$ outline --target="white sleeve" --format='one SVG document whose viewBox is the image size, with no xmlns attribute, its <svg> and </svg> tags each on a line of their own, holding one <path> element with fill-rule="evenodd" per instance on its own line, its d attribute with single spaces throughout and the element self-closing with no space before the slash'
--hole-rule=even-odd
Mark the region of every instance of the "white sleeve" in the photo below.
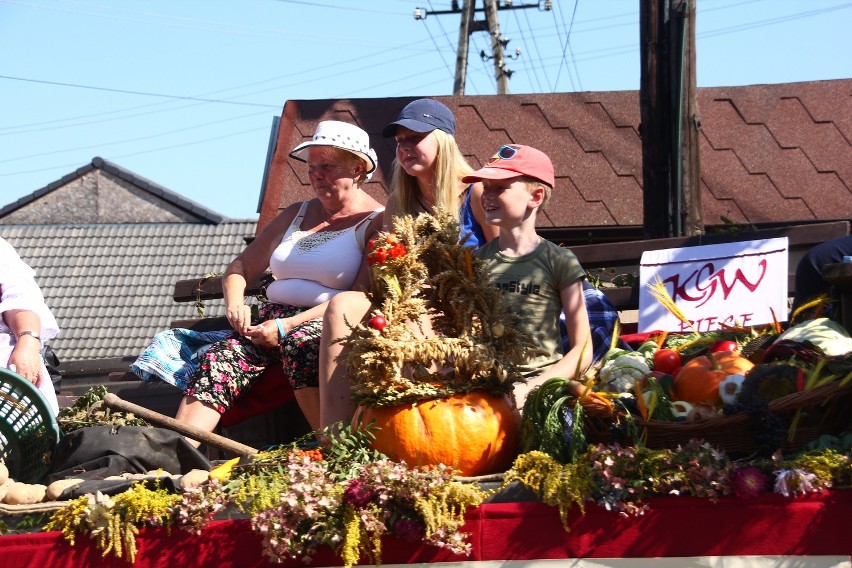
<svg viewBox="0 0 852 568">
<path fill-rule="evenodd" d="M 58 335 L 59 331 L 58 325 L 53 315 L 46 304 L 42 293 L 34 278 L 35 273 L 18 255 L 12 246 L 0 237 L 0 314 L 8 310 L 18 309 L 34 311 L 41 319 L 41 329 L 39 334 L 43 342 L 47 341 Z M 3 319 L 0 323 L 0 331 L 8 332 L 10 330 Z"/>
</svg>

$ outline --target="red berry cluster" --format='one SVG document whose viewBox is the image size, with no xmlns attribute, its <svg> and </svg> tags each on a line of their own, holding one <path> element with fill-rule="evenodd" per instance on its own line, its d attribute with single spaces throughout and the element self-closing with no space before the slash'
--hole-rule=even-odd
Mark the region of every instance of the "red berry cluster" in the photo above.
<svg viewBox="0 0 852 568">
<path fill-rule="evenodd" d="M 406 253 L 406 247 L 400 242 L 399 242 L 393 234 L 388 234 L 384 236 L 384 242 L 380 243 L 376 238 L 370 239 L 368 246 L 370 251 L 367 257 L 368 264 L 371 266 L 378 264 L 384 264 L 389 259 L 397 259 L 403 257 Z"/>
<path fill-rule="evenodd" d="M 307 457 L 313 461 L 323 461 L 323 456 L 321 450 L 317 449 L 311 449 L 309 450 L 298 450 L 297 453 Z"/>
</svg>

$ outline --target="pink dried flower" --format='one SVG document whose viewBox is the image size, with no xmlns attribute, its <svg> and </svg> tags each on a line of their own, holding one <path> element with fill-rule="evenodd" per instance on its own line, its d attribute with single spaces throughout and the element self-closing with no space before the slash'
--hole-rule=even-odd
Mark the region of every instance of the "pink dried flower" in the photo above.
<svg viewBox="0 0 852 568">
<path fill-rule="evenodd" d="M 350 504 L 357 509 L 365 508 L 373 501 L 376 495 L 374 491 L 361 479 L 351 479 L 343 493 L 343 502 Z"/>
<path fill-rule="evenodd" d="M 770 478 L 757 466 L 746 466 L 737 469 L 732 472 L 730 476 L 730 480 L 733 488 L 734 495 L 742 499 L 750 499 L 755 497 L 768 490 Z"/>
</svg>

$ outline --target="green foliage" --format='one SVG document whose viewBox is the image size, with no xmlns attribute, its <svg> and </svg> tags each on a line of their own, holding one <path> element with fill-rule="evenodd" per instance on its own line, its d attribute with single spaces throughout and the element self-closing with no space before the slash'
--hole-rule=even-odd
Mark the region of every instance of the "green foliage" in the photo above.
<svg viewBox="0 0 852 568">
<path fill-rule="evenodd" d="M 723 224 L 723 227 L 716 227 L 707 232 L 714 234 L 723 234 L 733 236 L 737 236 L 743 233 L 755 231 L 758 229 L 754 224 L 744 224 L 738 223 L 723 215 L 719 217 Z"/>
<path fill-rule="evenodd" d="M 327 463 L 331 475 L 338 480 L 346 480 L 354 476 L 361 466 L 388 458 L 384 454 L 373 449 L 371 445 L 375 438 L 375 432 L 379 429 L 371 422 L 361 430 L 355 429 L 348 425 L 340 424 L 335 428 L 327 428 L 320 433 L 328 441 L 322 450 L 323 456 Z"/>
<path fill-rule="evenodd" d="M 55 512 L 44 528 L 45 531 L 57 530 L 62 532 L 64 538 L 73 546 L 78 534 L 84 534 L 93 540 L 95 545 L 105 556 L 111 552 L 118 558 L 123 558 L 131 563 L 135 562 L 137 552 L 136 537 L 139 531 L 138 526 L 147 524 L 153 526 L 171 526 L 174 520 L 173 511 L 182 498 L 178 495 L 172 494 L 157 485 L 155 489 L 150 489 L 142 482 L 132 485 L 127 491 L 113 497 L 105 496 L 99 492 L 95 495 L 85 495 L 71 501 L 62 509 Z"/>
<path fill-rule="evenodd" d="M 583 408 L 575 394 L 576 386 L 566 379 L 557 377 L 550 379 L 529 393 L 523 407 L 521 426 L 521 452 L 540 451 L 563 463 L 573 462 L 579 453 L 585 449 L 586 441 L 585 431 L 583 427 Z M 565 423 L 570 425 L 566 432 Z"/>
<path fill-rule="evenodd" d="M 306 435 L 291 444 L 277 447 L 260 453 L 234 466 L 232 478 L 246 477 L 250 475 L 271 476 L 280 475 L 291 453 L 302 451 L 320 451 L 331 477 L 338 481 L 349 480 L 364 465 L 388 458 L 386 455 L 371 448 L 371 444 L 375 437 L 374 432 L 379 429 L 372 422 L 359 431 L 349 425 L 340 423 Z M 317 437 L 323 440 L 319 450 L 311 450 L 318 447 Z"/>
<path fill-rule="evenodd" d="M 617 286 L 634 287 L 638 287 L 639 283 L 639 278 L 637 273 L 616 273 L 615 268 L 599 268 L 601 269 L 589 270 L 586 272 L 587 280 L 594 286 L 599 289 L 604 288 L 608 285 Z"/>
<path fill-rule="evenodd" d="M 136 417 L 131 413 L 127 413 L 111 409 L 103 405 L 102 401 L 108 391 L 106 386 L 100 385 L 91 388 L 77 399 L 73 405 L 59 410 L 57 421 L 62 431 L 66 434 L 85 427 L 109 425 L 120 426 L 151 426 L 145 420 Z"/>
</svg>

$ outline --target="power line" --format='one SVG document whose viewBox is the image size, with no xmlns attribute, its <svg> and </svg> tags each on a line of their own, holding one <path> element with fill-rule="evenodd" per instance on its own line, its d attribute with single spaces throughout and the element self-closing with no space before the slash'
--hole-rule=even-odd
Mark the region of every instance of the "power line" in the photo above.
<svg viewBox="0 0 852 568">
<path fill-rule="evenodd" d="M 192 104 L 114 117 L 104 117 L 109 115 L 171 104 L 173 101 L 169 100 L 112 111 L 106 111 L 73 117 L 5 127 L 0 127 L 0 136 L 38 132 L 89 125 L 150 115 L 159 113 L 181 111 L 202 104 L 207 104 L 204 95 L 225 92 L 271 82 L 286 78 L 291 79 L 295 76 L 311 73 L 321 73 L 328 69 L 343 66 L 348 70 L 339 74 L 341 77 L 347 73 L 360 73 L 358 69 L 351 68 L 350 64 L 356 62 L 362 62 L 376 56 L 388 54 L 387 50 L 380 51 L 327 65 L 314 67 L 308 70 L 288 74 L 250 83 L 213 91 L 184 98 L 191 100 L 199 101 Z M 293 82 L 264 89 L 243 93 L 238 96 L 248 96 L 282 89 L 293 86 L 303 86 L 312 81 L 323 80 L 324 76 L 315 79 Z M 411 58 L 406 54 L 392 59 L 383 61 L 379 64 L 384 65 Z M 94 117 L 99 119 L 83 122 L 73 122 Z M 45 128 L 36 128 L 45 125 L 50 125 Z M 63 121 L 68 124 L 56 124 Z"/>
<path fill-rule="evenodd" d="M 576 60 L 570 47 L 570 39 L 571 33 L 576 17 L 576 13 L 578 8 L 579 0 L 575 0 L 573 11 L 563 47 L 562 58 L 562 62 L 559 67 L 555 85 L 557 85 L 563 62 L 569 74 L 569 79 L 574 89 L 574 82 L 571 76 L 571 70 L 566 60 L 566 53 L 570 54 L 571 59 L 577 79 L 579 90 L 582 91 L 582 85 L 580 84 L 579 73 L 576 66 Z M 561 17 L 564 25 L 564 12 L 560 10 Z"/>
<path fill-rule="evenodd" d="M 438 25 L 441 30 L 443 36 L 446 40 L 448 45 L 454 56 L 458 55 L 458 51 L 456 46 L 452 42 L 450 38 L 449 34 L 444 28 L 439 18 L 438 21 Z M 481 93 L 475 83 L 471 79 L 471 85 L 475 93 L 478 94 Z M 433 9 L 432 0 L 427 0 L 431 11 Z M 455 68 L 450 71 L 450 76 L 454 78 L 455 72 Z M 425 24 L 425 17 L 424 19 L 424 26 Z"/>
<path fill-rule="evenodd" d="M 845 4 L 823 9 L 805 12 L 754 22 L 724 28 L 714 31 L 702 33 L 699 37 L 704 38 L 733 33 L 766 26 L 823 14 L 852 7 L 852 3 Z"/>
<path fill-rule="evenodd" d="M 372 10 L 363 7 L 363 2 L 354 7 L 350 4 L 344 6 L 342 5 L 331 5 L 318 2 L 311 2 L 304 0 L 275 0 L 278 2 L 292 4 L 303 5 L 340 10 L 349 10 L 359 12 L 359 13 L 366 12 L 376 13 L 390 15 L 403 15 L 403 13 L 378 10 Z"/>
<path fill-rule="evenodd" d="M 439 55 L 443 64 L 448 72 L 449 76 L 452 77 L 454 73 L 453 69 L 449 65 L 444 58 L 442 51 L 433 35 L 427 26 L 425 19 L 423 21 L 423 26 L 432 41 L 436 51 Z M 445 32 L 444 37 L 448 40 Z M 443 33 L 445 31 L 441 28 Z M 455 49 L 453 52 L 455 53 Z M 440 21 L 439 24 L 440 27 Z"/>
<path fill-rule="evenodd" d="M 71 0 L 55 0 L 55 1 L 81 5 L 95 8 L 99 11 L 82 11 L 29 3 L 18 0 L 0 0 L 0 3 L 25 6 L 31 8 L 78 15 L 88 17 L 174 28 L 258 38 L 270 38 L 279 39 L 286 35 L 288 37 L 299 36 L 304 37 L 306 41 L 322 41 L 337 43 L 369 45 L 379 45 L 373 41 L 357 41 L 358 35 L 343 37 L 338 36 L 322 36 L 312 32 L 290 31 L 284 32 L 278 29 L 235 25 L 229 22 L 225 23 L 207 21 L 148 12 L 135 11 Z M 382 13 L 387 15 L 404 16 L 403 12 L 385 12 L 373 10 L 364 10 L 347 6 L 318 5 L 317 7 Z M 143 17 L 139 18 L 104 13 L 105 10 Z M 276 0 L 282 2 L 286 0 Z"/>
<path fill-rule="evenodd" d="M 126 94 L 145 96 L 151 96 L 176 100 L 181 100 L 198 101 L 203 102 L 269 108 L 280 108 L 280 105 L 274 105 L 236 101 L 221 99 L 209 99 L 187 96 L 183 96 L 119 89 L 60 82 L 2 75 L 0 75 L 0 79 L 14 80 L 19 81 L 60 86 Z"/>
<path fill-rule="evenodd" d="M 268 126 L 261 128 L 254 128 L 213 137 L 162 147 L 114 156 L 106 155 L 106 159 L 113 161 L 123 158 L 180 148 L 223 139 L 259 131 L 268 132 Z M 70 167 L 79 167 L 79 162 L 74 163 L 47 167 L 41 167 L 29 170 L 4 173 L 0 173 L 0 177 L 8 177 L 50 171 L 58 169 L 66 169 Z"/>
<path fill-rule="evenodd" d="M 541 63 L 541 51 L 536 40 L 536 36 L 529 21 L 526 11 L 523 12 L 531 38 L 530 42 L 535 49 L 531 50 L 527 48 L 526 51 L 529 55 L 535 55 Z M 529 67 L 532 71 L 533 77 L 540 92 L 542 91 L 541 83 L 539 80 L 538 74 L 534 65 L 530 65 Z M 522 39 L 525 40 L 524 31 L 518 17 L 517 13 L 513 13 L 515 21 Z M 526 69 L 528 67 L 526 62 L 527 58 L 523 59 L 522 63 Z M 523 45 L 527 45 L 526 41 L 523 41 Z M 545 74 L 545 80 L 547 80 L 547 74 Z"/>
<path fill-rule="evenodd" d="M 226 122 L 259 116 L 261 114 L 266 114 L 265 111 L 261 113 L 252 113 L 193 125 L 186 127 L 135 138 L 116 141 L 111 141 L 85 146 L 52 151 L 0 160 L 0 163 L 4 163 L 63 153 L 88 149 L 106 146 L 111 146 L 152 139 L 175 134 Z"/>
</svg>

